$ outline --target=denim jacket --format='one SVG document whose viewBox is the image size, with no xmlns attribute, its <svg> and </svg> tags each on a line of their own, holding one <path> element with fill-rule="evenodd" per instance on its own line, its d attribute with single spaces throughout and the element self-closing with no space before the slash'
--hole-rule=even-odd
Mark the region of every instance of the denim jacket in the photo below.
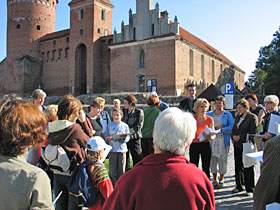
<svg viewBox="0 0 280 210">
<path fill-rule="evenodd" d="M 230 145 L 230 135 L 234 124 L 234 120 L 231 113 L 227 111 L 224 110 L 223 112 L 222 121 L 222 130 L 224 138 L 224 143 L 226 147 L 229 147 Z M 213 118 L 214 116 L 215 110 L 209 112 L 207 112 L 207 115 Z"/>
</svg>

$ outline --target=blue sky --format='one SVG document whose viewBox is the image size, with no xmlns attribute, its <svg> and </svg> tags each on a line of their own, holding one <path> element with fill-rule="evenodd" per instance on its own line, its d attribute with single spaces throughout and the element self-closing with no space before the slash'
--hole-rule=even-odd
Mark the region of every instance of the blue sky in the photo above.
<svg viewBox="0 0 280 210">
<path fill-rule="evenodd" d="M 187 0 L 159 0 L 154 2 L 154 6 L 157 1 L 161 11 L 168 10 L 171 21 L 177 15 L 181 28 L 182 27 L 212 46 L 221 52 L 235 64 L 247 73 L 246 78 L 255 67 L 255 63 L 259 55 L 259 50 L 261 46 L 266 46 L 271 42 L 273 33 L 278 30 L 280 23 L 280 11 L 279 13 L 280 4 L 280 0 Z M 128 11 L 130 7 L 135 14 L 136 6 L 136 0 L 110 0 L 116 6 L 113 10 L 113 29 L 116 28 L 119 32 L 122 19 L 127 25 L 128 21 Z M 6 34 L 7 12 L 7 0 L 0 0 L 0 61 L 6 57 Z M 60 0 L 57 7 L 56 26 L 56 31 L 69 28 L 70 22 L 70 11 L 68 6 L 69 0 Z"/>
</svg>

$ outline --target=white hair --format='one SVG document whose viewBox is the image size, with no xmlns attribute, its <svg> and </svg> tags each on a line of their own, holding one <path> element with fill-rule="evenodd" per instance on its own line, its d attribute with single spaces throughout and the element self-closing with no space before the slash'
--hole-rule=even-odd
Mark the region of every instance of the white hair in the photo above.
<svg viewBox="0 0 280 210">
<path fill-rule="evenodd" d="M 174 108 L 169 108 L 163 111 L 157 118 L 155 122 L 154 129 L 153 139 L 154 143 L 154 148 L 159 150 L 162 152 L 168 152 L 173 153 L 179 155 L 184 155 L 187 146 L 191 144 L 195 136 L 196 130 L 196 121 L 191 113 L 181 111 L 180 109 L 172 107 Z"/>
<path fill-rule="evenodd" d="M 276 110 L 277 109 L 279 102 L 279 98 L 275 95 L 269 95 L 265 97 L 264 102 L 269 101 L 273 102 L 276 106 Z"/>
<path fill-rule="evenodd" d="M 118 102 L 120 105 L 121 101 L 119 99 L 115 99 L 114 98 L 113 103 L 116 102 Z"/>
</svg>

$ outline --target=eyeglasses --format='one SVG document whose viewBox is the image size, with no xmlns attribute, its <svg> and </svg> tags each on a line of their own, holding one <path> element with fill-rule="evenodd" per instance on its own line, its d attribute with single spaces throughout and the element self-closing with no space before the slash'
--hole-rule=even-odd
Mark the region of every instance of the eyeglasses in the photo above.
<svg viewBox="0 0 280 210">
<path fill-rule="evenodd" d="M 208 108 L 208 106 L 200 106 L 200 108 Z"/>
<path fill-rule="evenodd" d="M 265 104 L 273 104 L 273 102 L 269 101 L 265 102 L 263 103 Z"/>
</svg>

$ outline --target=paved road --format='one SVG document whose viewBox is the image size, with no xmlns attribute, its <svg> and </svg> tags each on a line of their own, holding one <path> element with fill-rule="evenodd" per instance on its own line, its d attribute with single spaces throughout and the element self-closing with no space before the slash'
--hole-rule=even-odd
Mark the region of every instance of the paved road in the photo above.
<svg viewBox="0 0 280 210">
<path fill-rule="evenodd" d="M 225 178 L 224 188 L 220 189 L 215 189 L 215 193 L 216 207 L 217 210 L 252 210 L 253 206 L 253 196 L 247 196 L 245 195 L 245 191 L 243 192 L 233 194 L 231 191 L 235 188 L 234 167 L 234 160 L 233 149 L 232 144 L 231 146 L 228 158 L 228 169 Z M 260 172 L 260 168 L 259 164 L 255 166 L 255 183 L 259 177 Z M 187 159 L 188 157 L 188 150 L 186 153 Z M 211 177 L 211 181 L 213 181 L 212 179 Z"/>
</svg>

